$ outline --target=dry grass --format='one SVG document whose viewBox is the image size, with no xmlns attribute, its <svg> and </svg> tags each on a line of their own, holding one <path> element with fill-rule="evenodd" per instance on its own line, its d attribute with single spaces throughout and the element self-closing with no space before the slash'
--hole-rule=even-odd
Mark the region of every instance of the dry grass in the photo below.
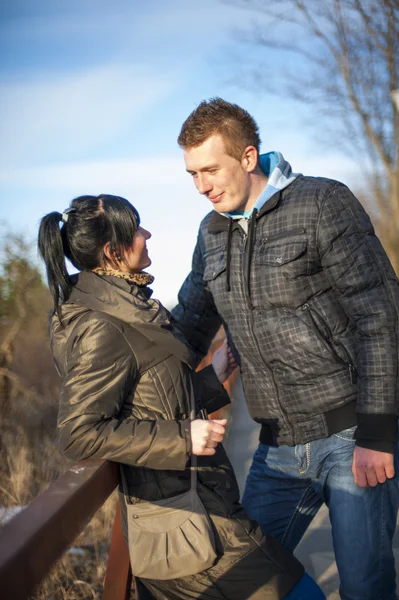
<svg viewBox="0 0 399 600">
<path fill-rule="evenodd" d="M 109 545 L 117 498 L 114 493 L 93 518 L 85 530 L 75 542 L 74 548 L 79 548 L 83 553 L 76 554 L 66 553 L 55 566 L 31 600 L 100 600 L 102 596 L 103 582 L 105 576 Z"/>
<path fill-rule="evenodd" d="M 55 439 L 54 405 L 45 401 L 41 407 L 28 406 L 26 400 L 19 399 L 7 421 L 1 423 L 0 498 L 0 506 L 8 508 L 16 505 L 21 506 L 28 504 L 54 480 L 67 470 L 70 464 L 58 450 Z M 31 600 L 101 600 L 102 592 L 117 497 L 116 491 L 94 516 L 86 528 L 74 543 L 74 548 L 79 548 L 79 553 L 67 553 L 57 563 L 36 592 Z"/>
</svg>

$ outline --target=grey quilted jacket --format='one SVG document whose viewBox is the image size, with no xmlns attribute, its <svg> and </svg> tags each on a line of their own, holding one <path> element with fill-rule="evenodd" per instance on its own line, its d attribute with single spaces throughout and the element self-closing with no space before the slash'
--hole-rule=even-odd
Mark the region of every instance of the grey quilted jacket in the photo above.
<svg viewBox="0 0 399 600">
<path fill-rule="evenodd" d="M 261 439 L 264 443 L 292 445 L 318 439 L 357 424 L 356 443 L 366 447 L 390 451 L 397 436 L 398 390 L 398 333 L 399 291 L 398 280 L 363 208 L 346 186 L 330 179 L 299 176 L 293 183 L 270 198 L 258 213 L 254 210 L 246 234 L 240 224 L 214 212 L 207 215 L 201 224 L 190 274 L 180 290 L 178 306 L 173 311 L 175 322 L 191 347 L 201 356 L 205 353 L 213 336 L 221 324 L 225 326 L 239 362 L 247 403 L 252 417 L 262 424 Z"/>
</svg>

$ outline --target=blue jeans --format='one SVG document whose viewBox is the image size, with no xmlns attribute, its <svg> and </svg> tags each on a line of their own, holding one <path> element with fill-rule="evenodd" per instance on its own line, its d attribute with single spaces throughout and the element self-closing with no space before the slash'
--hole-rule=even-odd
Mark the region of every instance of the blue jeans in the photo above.
<svg viewBox="0 0 399 600">
<path fill-rule="evenodd" d="M 307 574 L 305 573 L 301 580 L 298 583 L 284 599 L 285 600 L 325 600 L 326 597 L 322 591 L 312 578 Z"/>
<path fill-rule="evenodd" d="M 274 537 L 290 550 L 294 550 L 323 502 L 328 505 L 336 560 L 340 579 L 340 592 L 342 600 L 397 600 L 395 577 L 395 565 L 392 543 L 395 530 L 399 499 L 399 469 L 397 448 L 395 458 L 395 477 L 375 487 L 361 488 L 355 484 L 351 469 L 354 445 L 353 437 L 354 427 L 325 439 L 317 440 L 303 445 L 272 447 L 259 444 L 247 480 L 242 502 L 250 517 L 258 522 L 263 530 Z"/>
</svg>

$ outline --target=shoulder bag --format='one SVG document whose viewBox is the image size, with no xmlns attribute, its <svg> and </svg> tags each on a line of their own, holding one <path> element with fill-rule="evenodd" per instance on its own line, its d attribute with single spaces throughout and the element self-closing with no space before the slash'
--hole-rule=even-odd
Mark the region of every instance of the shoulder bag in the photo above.
<svg viewBox="0 0 399 600">
<path fill-rule="evenodd" d="M 191 483 L 189 491 L 174 497 L 152 502 L 145 501 L 130 505 L 126 481 L 122 467 L 121 474 L 127 511 L 129 552 L 133 575 L 142 578 L 160 580 L 177 579 L 198 573 L 212 567 L 217 559 L 216 547 L 213 526 L 197 492 L 197 457 L 191 454 L 190 470 Z M 195 404 L 191 388 L 191 420 L 195 419 Z"/>
</svg>

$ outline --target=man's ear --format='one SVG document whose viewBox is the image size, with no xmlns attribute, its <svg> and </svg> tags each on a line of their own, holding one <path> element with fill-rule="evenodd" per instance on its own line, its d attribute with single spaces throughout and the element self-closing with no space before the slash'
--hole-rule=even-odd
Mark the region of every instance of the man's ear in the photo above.
<svg viewBox="0 0 399 600">
<path fill-rule="evenodd" d="M 258 152 L 254 146 L 247 146 L 244 151 L 242 161 L 242 165 L 245 170 L 249 173 L 254 171 L 258 165 Z"/>
</svg>

